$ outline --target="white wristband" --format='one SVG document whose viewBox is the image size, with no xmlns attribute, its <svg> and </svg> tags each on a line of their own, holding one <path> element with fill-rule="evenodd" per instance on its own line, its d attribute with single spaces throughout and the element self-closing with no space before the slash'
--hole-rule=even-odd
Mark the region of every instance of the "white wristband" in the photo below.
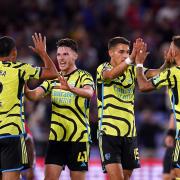
<svg viewBox="0 0 180 180">
<path fill-rule="evenodd" d="M 136 68 L 140 67 L 143 68 L 143 64 L 138 64 L 137 63 Z"/>
<path fill-rule="evenodd" d="M 132 61 L 129 57 L 125 59 L 125 63 L 128 65 L 132 64 Z"/>
</svg>

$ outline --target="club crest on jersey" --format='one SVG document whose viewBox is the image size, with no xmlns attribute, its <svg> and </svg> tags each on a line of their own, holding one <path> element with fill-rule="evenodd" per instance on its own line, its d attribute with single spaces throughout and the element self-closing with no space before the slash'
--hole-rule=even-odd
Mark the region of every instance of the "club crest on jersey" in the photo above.
<svg viewBox="0 0 180 180">
<path fill-rule="evenodd" d="M 132 79 L 130 78 L 126 80 L 128 81 L 127 82 L 130 84 L 132 84 Z"/>
<path fill-rule="evenodd" d="M 110 153 L 106 153 L 105 155 L 105 159 L 108 160 L 110 160 L 111 156 L 111 154 Z"/>
</svg>

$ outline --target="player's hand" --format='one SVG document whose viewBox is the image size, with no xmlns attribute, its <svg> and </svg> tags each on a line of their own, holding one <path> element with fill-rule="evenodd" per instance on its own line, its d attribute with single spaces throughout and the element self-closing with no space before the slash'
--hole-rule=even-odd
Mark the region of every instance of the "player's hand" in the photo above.
<svg viewBox="0 0 180 180">
<path fill-rule="evenodd" d="M 135 42 L 133 44 L 133 48 L 131 53 L 130 58 L 134 63 L 135 61 L 136 54 L 138 50 L 140 47 L 139 48 L 140 44 L 144 41 L 140 38 L 137 38 Z"/>
<path fill-rule="evenodd" d="M 133 46 L 133 48 L 131 54 L 130 55 L 130 59 L 133 61 L 131 62 L 135 62 L 136 52 L 137 47 L 136 49 L 136 43 L 134 41 Z"/>
<path fill-rule="evenodd" d="M 173 147 L 174 145 L 174 138 L 172 136 L 168 135 L 165 137 L 164 143 L 165 141 L 165 146 L 168 147 Z"/>
<path fill-rule="evenodd" d="M 60 86 L 56 86 L 53 88 L 58 89 L 60 89 L 68 91 L 71 91 L 72 90 L 72 86 L 68 84 L 67 80 L 61 75 L 58 77 L 59 83 L 60 81 Z"/>
<path fill-rule="evenodd" d="M 45 52 L 46 52 L 46 38 L 44 35 L 43 39 L 41 33 L 37 34 L 36 32 L 33 36 L 32 34 L 32 39 L 34 44 L 34 48 L 33 46 L 29 46 L 30 50 L 31 49 L 36 53 L 40 55 Z"/>
<path fill-rule="evenodd" d="M 165 49 L 164 54 L 165 63 L 170 67 L 173 65 L 174 61 L 174 57 L 171 49 L 167 50 L 166 51 Z"/>
<path fill-rule="evenodd" d="M 144 62 L 146 58 L 149 53 L 148 51 L 147 53 L 147 44 L 143 42 L 141 42 L 138 47 L 137 51 L 136 52 L 136 56 L 135 60 L 136 64 L 144 64 Z"/>
</svg>

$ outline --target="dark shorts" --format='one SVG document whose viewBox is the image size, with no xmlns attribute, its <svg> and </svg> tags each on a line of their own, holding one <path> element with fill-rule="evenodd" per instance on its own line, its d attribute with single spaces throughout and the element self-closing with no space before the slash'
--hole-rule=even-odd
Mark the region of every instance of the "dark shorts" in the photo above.
<svg viewBox="0 0 180 180">
<path fill-rule="evenodd" d="M 164 158 L 163 161 L 163 173 L 165 173 L 169 174 L 172 168 L 173 168 L 172 165 L 172 161 L 173 147 L 168 147 L 165 152 Z"/>
<path fill-rule="evenodd" d="M 27 153 L 25 143 L 23 135 L 22 137 L 13 137 L 0 139 L 0 170 L 1 172 L 16 171 L 23 170 L 27 164 L 28 162 Z"/>
<path fill-rule="evenodd" d="M 180 138 L 178 138 L 177 140 L 176 138 L 175 146 L 173 152 L 173 157 L 172 155 L 173 159 L 173 168 L 180 168 Z"/>
<path fill-rule="evenodd" d="M 87 171 L 88 169 L 89 151 L 90 150 L 89 147 L 90 147 L 88 142 L 71 142 L 53 141 L 49 141 L 47 152 L 45 160 L 45 164 L 54 164 L 59 165 L 64 167 L 66 164 L 70 170 L 73 171 Z"/>
<path fill-rule="evenodd" d="M 106 172 L 105 167 L 107 164 L 118 163 L 122 164 L 123 169 L 130 170 L 132 170 L 140 167 L 139 160 L 139 156 L 137 144 L 137 138 L 135 137 L 120 137 L 108 135 L 104 135 L 99 137 L 99 146 L 101 157 L 103 171 Z"/>
</svg>

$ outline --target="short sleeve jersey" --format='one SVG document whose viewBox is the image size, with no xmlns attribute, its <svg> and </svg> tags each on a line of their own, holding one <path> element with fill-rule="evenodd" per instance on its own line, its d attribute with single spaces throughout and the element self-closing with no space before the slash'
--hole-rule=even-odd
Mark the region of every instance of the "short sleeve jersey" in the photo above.
<svg viewBox="0 0 180 180">
<path fill-rule="evenodd" d="M 49 140 L 60 141 L 83 142 L 87 142 L 89 139 L 90 134 L 89 119 L 89 101 L 87 98 L 81 97 L 71 92 L 59 89 L 55 89 L 55 85 L 57 88 L 60 84 L 59 82 L 56 78 L 55 80 L 50 80 L 44 81 L 41 85 L 45 92 L 50 94 L 51 95 L 52 107 L 51 124 L 50 131 Z M 92 76 L 87 72 L 83 70 L 77 69 L 76 70 L 69 74 L 70 75 L 65 76 L 65 78 L 69 84 L 75 87 L 80 88 L 84 87 L 85 85 L 92 86 L 94 89 L 94 84 Z"/>
<path fill-rule="evenodd" d="M 115 136 L 121 136 L 132 137 L 136 136 L 136 131 L 134 113 L 134 98 L 135 86 L 136 74 L 135 67 L 134 65 L 130 65 L 124 73 L 120 76 L 112 80 L 104 80 L 102 75 L 105 70 L 109 70 L 112 69 L 112 65 L 108 62 L 105 62 L 98 67 L 97 72 L 97 94 L 98 114 L 99 126 L 99 130 L 103 131 L 105 134 Z"/>
<path fill-rule="evenodd" d="M 177 130 L 179 130 L 180 128 L 180 68 L 179 66 L 175 66 L 162 72 L 157 76 L 153 78 L 152 77 L 152 82 L 154 86 L 158 89 L 164 86 L 167 86 L 168 88 L 168 93 L 170 97 L 172 108 L 175 113 L 177 125 Z"/>
<path fill-rule="evenodd" d="M 39 67 L 33 67 L 32 65 L 24 63 L 18 62 L 0 62 L 0 138 L 3 138 L 9 136 L 16 136 L 24 133 L 24 122 L 23 93 L 24 85 L 25 81 L 32 78 L 37 79 L 39 79 L 41 72 L 41 68 Z"/>
</svg>

